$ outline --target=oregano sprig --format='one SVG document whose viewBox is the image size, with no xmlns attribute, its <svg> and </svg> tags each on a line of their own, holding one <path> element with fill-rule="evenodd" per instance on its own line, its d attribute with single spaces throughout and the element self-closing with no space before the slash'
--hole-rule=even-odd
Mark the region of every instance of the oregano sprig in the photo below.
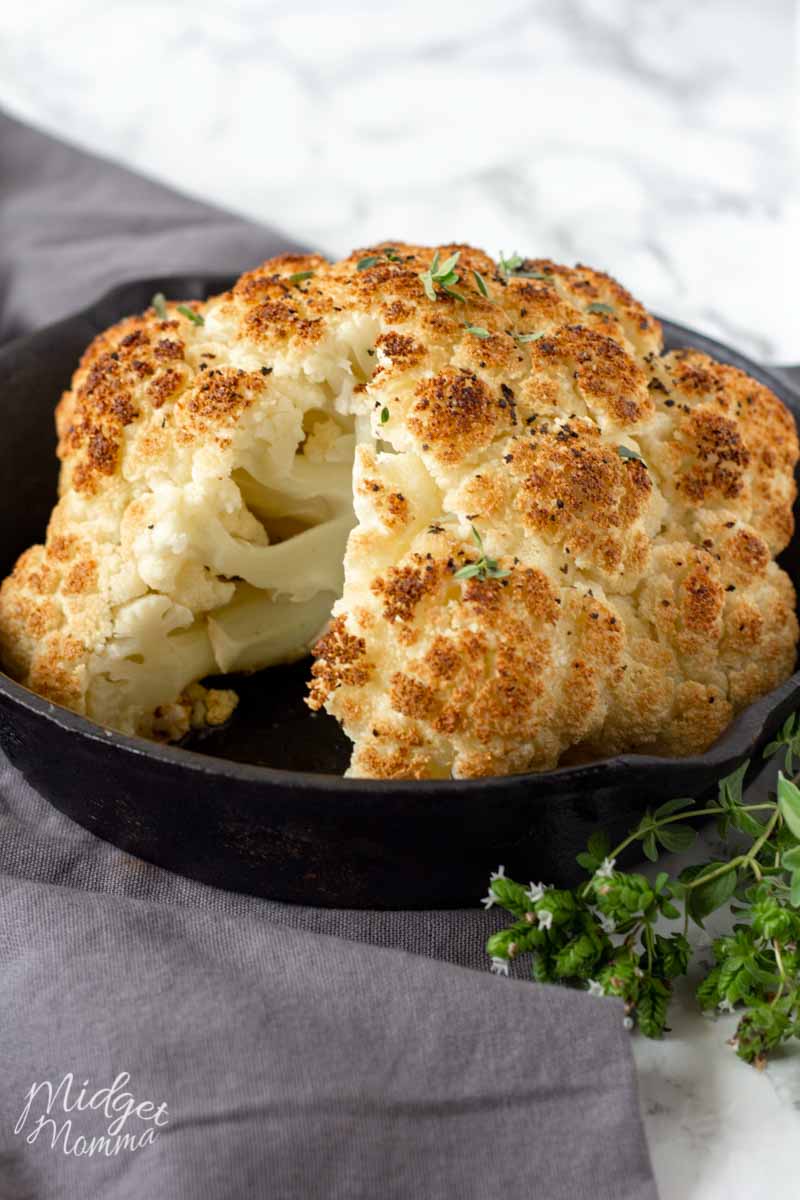
<svg viewBox="0 0 800 1200">
<path fill-rule="evenodd" d="M 800 714 L 796 713 L 788 717 L 776 739 L 767 745 L 764 751 L 764 757 L 769 758 L 781 749 L 785 749 L 784 769 L 787 774 L 791 775 L 794 770 L 794 757 L 800 758 Z"/>
<path fill-rule="evenodd" d="M 492 876 L 484 905 L 498 904 L 511 914 L 514 923 L 490 937 L 486 946 L 494 972 L 507 973 L 511 960 L 530 954 L 534 980 L 583 987 L 593 994 L 618 996 L 624 1001 L 626 1024 L 636 1024 L 648 1037 L 659 1037 L 666 1031 L 673 981 L 688 972 L 692 951 L 687 935 L 691 923 L 702 928 L 708 915 L 728 905 L 737 918 L 731 932 L 713 942 L 714 963 L 702 978 L 696 993 L 701 1008 L 741 1014 L 732 1044 L 740 1058 L 761 1068 L 779 1043 L 800 1035 L 800 792 L 797 778 L 778 773 L 777 792 L 761 803 L 747 803 L 742 790 L 749 761 L 719 781 L 717 798 L 701 809 L 691 798 L 673 799 L 648 812 L 624 840 L 612 848 L 605 832 L 595 831 L 577 860 L 588 878 L 574 889 L 550 888 L 538 883 L 525 887 L 506 877 L 503 867 Z M 639 843 L 645 856 L 655 863 L 662 852 L 687 852 L 696 840 L 692 821 L 714 817 L 723 839 L 735 832 L 737 845 L 722 857 L 692 864 L 674 876 L 662 869 L 652 881 L 639 872 L 617 869 L 617 859 L 629 846 Z M 768 757 L 783 752 L 788 770 L 799 752 L 800 718 L 794 714 L 765 752 Z M 663 933 L 664 922 L 683 922 L 675 931 Z"/>
</svg>

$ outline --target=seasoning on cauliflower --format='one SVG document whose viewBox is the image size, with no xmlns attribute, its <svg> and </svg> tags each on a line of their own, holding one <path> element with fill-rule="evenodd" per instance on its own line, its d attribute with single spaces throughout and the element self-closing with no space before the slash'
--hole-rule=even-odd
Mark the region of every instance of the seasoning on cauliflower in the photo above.
<svg viewBox="0 0 800 1200">
<path fill-rule="evenodd" d="M 797 440 L 792 418 L 766 387 L 693 351 L 663 355 L 659 324 L 608 275 L 540 260 L 500 264 L 464 245 L 430 250 L 392 242 L 329 265 L 318 257 L 283 257 L 243 276 L 231 293 L 192 306 L 200 325 L 171 306 L 164 321 L 151 311 L 104 334 L 91 346 L 58 410 L 62 493 L 43 546 L 27 551 L 0 593 L 0 651 L 8 670 L 37 691 L 116 728 L 167 738 L 227 716 L 233 697 L 205 692 L 199 682 L 206 674 L 255 669 L 303 655 L 333 610 L 333 619 L 316 646 L 309 704 L 333 712 L 355 744 L 350 774 L 383 778 L 469 776 L 536 770 L 628 749 L 685 755 L 709 746 L 737 711 L 791 672 L 797 636 L 792 585 L 773 559 L 791 537 Z"/>
</svg>

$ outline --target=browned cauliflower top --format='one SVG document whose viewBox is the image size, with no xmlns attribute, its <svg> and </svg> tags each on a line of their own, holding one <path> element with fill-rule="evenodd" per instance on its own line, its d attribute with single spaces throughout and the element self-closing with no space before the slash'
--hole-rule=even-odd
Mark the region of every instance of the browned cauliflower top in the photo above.
<svg viewBox="0 0 800 1200">
<path fill-rule="evenodd" d="M 716 738 L 739 709 L 783 679 L 793 667 L 797 634 L 792 584 L 772 559 L 791 538 L 797 439 L 792 417 L 769 390 L 738 371 L 691 350 L 663 355 L 660 327 L 626 291 L 604 274 L 532 259 L 510 273 L 469 248 L 445 247 L 439 259 L 458 251 L 456 297 L 439 285 L 431 302 L 401 262 L 379 261 L 363 272 L 364 289 L 379 281 L 384 312 L 394 325 L 376 340 L 378 365 L 366 385 L 378 445 L 357 449 L 354 487 L 359 524 L 347 544 L 345 593 L 334 609 L 334 624 L 317 646 L 310 703 L 336 714 L 355 743 L 351 773 L 376 777 L 476 776 L 543 769 L 630 749 L 675 755 L 701 751 Z M 434 252 L 414 253 L 413 271 Z"/>
<path fill-rule="evenodd" d="M 225 295 L 130 318 L 94 340 L 58 408 L 60 495 L 44 545 L 28 550 L 0 591 L 0 654 L 7 669 L 35 690 L 113 727 L 166 738 L 228 714 L 232 703 L 195 686 L 205 674 L 260 667 L 303 654 L 333 609 L 333 620 L 317 646 L 309 703 L 334 713 L 354 742 L 352 774 L 380 777 L 470 776 L 536 770 L 626 749 L 685 754 L 708 746 L 738 710 L 791 672 L 797 635 L 792 584 L 772 560 L 791 538 L 797 440 L 792 417 L 767 387 L 692 350 L 663 354 L 660 326 L 626 290 L 604 273 L 538 259 L 498 262 L 468 246 L 418 247 L 387 241 L 332 264 L 317 256 L 283 256 L 248 273 Z"/>
</svg>

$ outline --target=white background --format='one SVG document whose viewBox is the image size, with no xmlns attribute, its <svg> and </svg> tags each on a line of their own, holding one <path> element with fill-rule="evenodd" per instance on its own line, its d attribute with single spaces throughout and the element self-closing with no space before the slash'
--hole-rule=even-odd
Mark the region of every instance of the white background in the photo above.
<svg viewBox="0 0 800 1200">
<path fill-rule="evenodd" d="M 500 247 L 608 268 L 658 312 L 707 331 L 766 361 L 800 362 L 800 319 L 795 284 L 800 268 L 795 15 L 793 0 L 406 0 L 392 3 L 247 0 L 135 0 L 35 0 L 3 4 L 0 19 L 0 102 L 13 112 L 203 197 L 277 225 L 334 255 L 379 238 L 471 241 L 495 253 Z"/>
<path fill-rule="evenodd" d="M 585 261 L 612 271 L 658 313 L 700 328 L 766 361 L 800 363 L 800 209 L 795 6 L 788 0 L 436 0 L 313 2 L 105 0 L 7 2 L 0 8 L 0 103 L 16 114 L 193 193 L 283 228 L 296 238 L 335 255 L 383 238 L 429 241 L 467 240 L 485 248 Z M 663 1200 L 764 1200 L 796 1193 L 800 1057 L 778 1057 L 761 1077 L 741 1064 L 724 1044 L 736 1021 L 702 1021 L 687 987 L 676 1005 L 673 1034 L 662 1045 L 635 1039 L 643 1112 Z"/>
</svg>

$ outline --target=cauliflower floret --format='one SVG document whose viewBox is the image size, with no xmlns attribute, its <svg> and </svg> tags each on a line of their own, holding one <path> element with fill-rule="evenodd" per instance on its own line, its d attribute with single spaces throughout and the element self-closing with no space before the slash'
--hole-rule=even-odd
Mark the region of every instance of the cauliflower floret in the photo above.
<svg viewBox="0 0 800 1200">
<path fill-rule="evenodd" d="M 618 283 L 602 273 L 531 259 L 512 272 L 467 246 L 440 247 L 440 262 L 455 254 L 459 279 L 445 289 L 428 273 L 435 251 L 393 243 L 329 264 L 319 257 L 284 256 L 244 275 L 231 292 L 194 306 L 194 322 L 171 305 L 164 320 L 151 310 L 101 335 L 88 350 L 57 412 L 62 494 L 42 546 L 28 550 L 0 591 L 0 655 L 11 673 L 42 694 L 116 728 L 168 739 L 227 717 L 233 693 L 203 691 L 204 675 L 259 668 L 302 657 L 334 613 L 317 647 L 309 704 L 335 714 L 354 743 L 351 774 L 384 778 L 470 776 L 541 769 L 620 751 L 695 753 L 710 744 L 737 711 L 791 672 L 797 637 L 793 588 L 773 559 L 791 537 L 797 439 L 792 418 L 766 387 L 692 350 L 663 355 L 660 326 Z"/>
</svg>

